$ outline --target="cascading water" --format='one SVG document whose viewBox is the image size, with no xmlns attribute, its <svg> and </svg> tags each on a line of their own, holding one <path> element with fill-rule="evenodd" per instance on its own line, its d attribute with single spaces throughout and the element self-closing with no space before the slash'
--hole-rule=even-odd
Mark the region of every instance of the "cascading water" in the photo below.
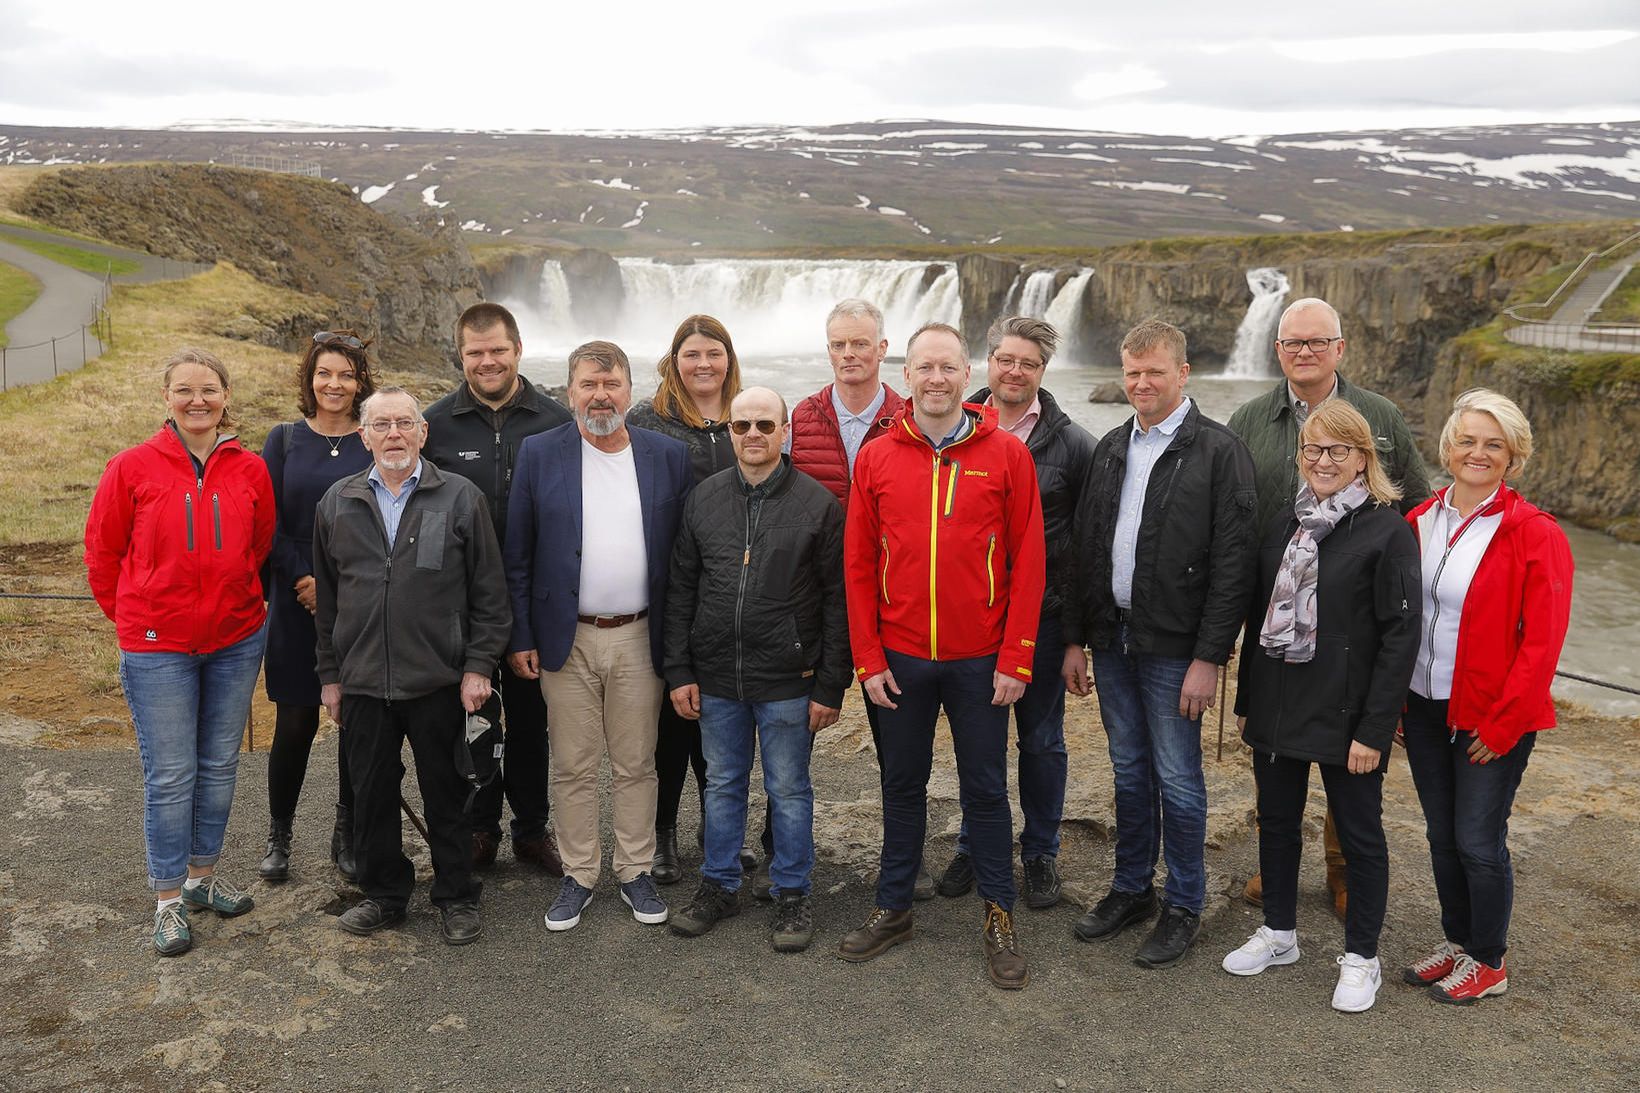
<svg viewBox="0 0 1640 1093">
<path fill-rule="evenodd" d="M 1055 299 L 1054 286 L 1057 270 L 1039 270 L 1028 275 L 1025 280 L 1015 313 L 1026 317 L 1037 318 L 1044 318 Z"/>
<path fill-rule="evenodd" d="M 1046 308 L 1042 317 L 1053 326 L 1060 336 L 1059 356 L 1070 359 L 1072 349 L 1076 347 L 1081 326 L 1081 314 L 1084 296 L 1094 273 L 1093 268 L 1083 268 L 1060 288 Z"/>
<path fill-rule="evenodd" d="M 1290 289 L 1289 281 L 1280 270 L 1275 268 L 1258 268 L 1247 271 L 1246 277 L 1253 298 L 1235 336 L 1232 350 L 1223 374 L 1226 378 L 1258 378 L 1270 374 L 1269 365 L 1274 355 L 1273 342 L 1283 304 Z"/>
<path fill-rule="evenodd" d="M 557 262 L 545 263 L 539 300 L 521 302 L 518 312 L 530 356 L 563 357 L 572 346 L 593 337 L 614 337 L 636 361 L 652 360 L 665 351 L 677 323 L 691 313 L 708 313 L 724 322 L 741 356 L 772 357 L 823 352 L 825 317 L 837 301 L 854 296 L 871 301 L 884 311 L 886 333 L 897 356 L 911 332 L 928 320 L 959 324 L 961 307 L 955 266 L 935 263 L 939 271 L 925 289 L 930 263 L 913 261 L 777 260 L 728 259 L 672 264 L 643 259 L 619 260 L 624 296 L 623 308 L 609 330 L 580 330 L 569 308 L 569 287 Z"/>
</svg>

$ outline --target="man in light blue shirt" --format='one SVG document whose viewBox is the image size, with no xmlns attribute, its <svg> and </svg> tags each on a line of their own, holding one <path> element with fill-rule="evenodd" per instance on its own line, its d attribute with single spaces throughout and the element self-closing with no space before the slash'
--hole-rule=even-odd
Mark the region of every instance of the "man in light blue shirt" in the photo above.
<svg viewBox="0 0 1640 1093">
<path fill-rule="evenodd" d="M 390 549 L 395 543 L 399 524 L 405 507 L 419 482 L 422 468 L 421 461 L 417 458 L 411 473 L 399 482 L 397 491 L 382 478 L 380 465 L 373 465 L 369 471 L 367 479 L 384 522 L 386 538 Z M 420 422 L 394 423 L 397 433 L 411 433 L 420 427 Z"/>
<path fill-rule="evenodd" d="M 1127 467 L 1119 498 L 1116 527 L 1112 545 L 1112 592 L 1118 607 L 1123 610 L 1132 609 L 1132 587 L 1143 506 L 1151 475 L 1158 459 L 1170 444 L 1194 402 L 1185 395 L 1165 419 L 1147 428 L 1137 413 L 1133 419 L 1128 442 Z"/>
</svg>

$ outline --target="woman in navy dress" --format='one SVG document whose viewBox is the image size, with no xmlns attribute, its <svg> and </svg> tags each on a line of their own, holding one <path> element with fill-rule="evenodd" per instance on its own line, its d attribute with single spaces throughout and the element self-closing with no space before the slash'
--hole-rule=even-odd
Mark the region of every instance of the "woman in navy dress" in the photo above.
<svg viewBox="0 0 1640 1093">
<path fill-rule="evenodd" d="M 267 852 L 258 869 L 261 877 L 274 883 L 288 879 L 293 819 L 319 722 L 320 684 L 316 674 L 312 540 L 316 505 L 333 483 L 372 465 L 357 428 L 360 406 L 375 388 L 366 349 L 370 343 L 345 330 L 316 333 L 299 367 L 298 403 L 303 418 L 270 429 L 262 454 L 272 480 L 277 509 L 276 533 L 269 563 L 269 616 L 265 668 L 267 696 L 276 706 L 276 729 L 268 767 L 270 823 Z M 330 856 L 346 878 L 354 879 L 350 781 L 338 746 L 339 792 Z"/>
</svg>

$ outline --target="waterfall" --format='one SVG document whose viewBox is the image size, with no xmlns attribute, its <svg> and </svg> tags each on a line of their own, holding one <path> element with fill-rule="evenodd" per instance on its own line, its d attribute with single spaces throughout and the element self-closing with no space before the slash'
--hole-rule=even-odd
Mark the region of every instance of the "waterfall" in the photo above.
<svg viewBox="0 0 1640 1093">
<path fill-rule="evenodd" d="M 1044 318 L 1055 298 L 1054 287 L 1057 271 L 1049 269 L 1035 271 L 1028 275 L 1023 286 L 1015 314 L 1033 318 Z"/>
<path fill-rule="evenodd" d="M 1092 268 L 1084 267 L 1061 287 L 1045 310 L 1042 317 L 1053 326 L 1060 336 L 1058 356 L 1070 360 L 1072 350 L 1076 348 L 1081 328 L 1083 299 L 1094 272 Z"/>
<path fill-rule="evenodd" d="M 1269 374 L 1269 364 L 1274 354 L 1273 341 L 1284 301 L 1290 288 L 1288 280 L 1280 270 L 1275 268 L 1256 268 L 1248 271 L 1246 276 L 1253 298 L 1236 333 L 1231 353 L 1223 373 L 1226 378 L 1259 378 Z"/>
<path fill-rule="evenodd" d="M 906 338 L 925 321 L 960 323 L 961 306 L 955 265 L 931 263 L 941 270 L 925 290 L 923 286 L 931 262 L 909 261 L 724 259 L 675 264 L 636 258 L 618 260 L 624 293 L 623 309 L 609 330 L 580 330 L 567 306 L 569 289 L 557 262 L 546 262 L 538 300 L 519 302 L 518 313 L 529 355 L 562 358 L 577 343 L 595 337 L 614 337 L 636 362 L 652 362 L 664 352 L 679 321 L 693 313 L 709 313 L 724 322 L 741 356 L 769 357 L 823 353 L 825 317 L 836 302 L 849 297 L 864 298 L 882 309 L 892 354 L 902 354 Z"/>
</svg>

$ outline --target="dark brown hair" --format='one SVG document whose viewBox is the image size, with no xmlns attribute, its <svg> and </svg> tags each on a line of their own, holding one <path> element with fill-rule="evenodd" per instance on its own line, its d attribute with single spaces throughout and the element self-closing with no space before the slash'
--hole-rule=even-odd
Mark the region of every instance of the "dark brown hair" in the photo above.
<svg viewBox="0 0 1640 1093">
<path fill-rule="evenodd" d="M 725 347 L 728 360 L 722 392 L 722 412 L 726 417 L 731 402 L 742 391 L 738 358 L 728 331 L 720 321 L 710 315 L 696 314 L 686 318 L 676 329 L 669 352 L 656 364 L 660 382 L 652 401 L 653 408 L 660 416 L 682 421 L 692 428 L 702 428 L 705 423 L 692 398 L 684 387 L 677 363 L 677 356 L 683 344 L 689 337 L 697 334 L 719 342 Z"/>
<path fill-rule="evenodd" d="M 464 333 L 469 330 L 478 333 L 486 332 L 498 325 L 503 327 L 508 338 L 517 350 L 521 351 L 521 336 L 515 317 L 507 308 L 494 302 L 482 301 L 467 308 L 457 320 L 455 335 L 455 346 L 459 365 L 464 343 Z"/>
<path fill-rule="evenodd" d="M 298 408 L 304 418 L 312 418 L 317 412 L 317 399 L 313 390 L 313 381 L 316 371 L 318 358 L 325 353 L 333 353 L 343 356 L 353 367 L 358 385 L 350 410 L 354 420 L 359 420 L 362 403 L 377 389 L 367 352 L 372 340 L 360 338 L 363 348 L 355 349 L 335 339 L 325 343 L 311 342 L 298 367 Z M 340 335 L 358 337 L 352 330 L 342 329 L 331 332 Z"/>
</svg>

